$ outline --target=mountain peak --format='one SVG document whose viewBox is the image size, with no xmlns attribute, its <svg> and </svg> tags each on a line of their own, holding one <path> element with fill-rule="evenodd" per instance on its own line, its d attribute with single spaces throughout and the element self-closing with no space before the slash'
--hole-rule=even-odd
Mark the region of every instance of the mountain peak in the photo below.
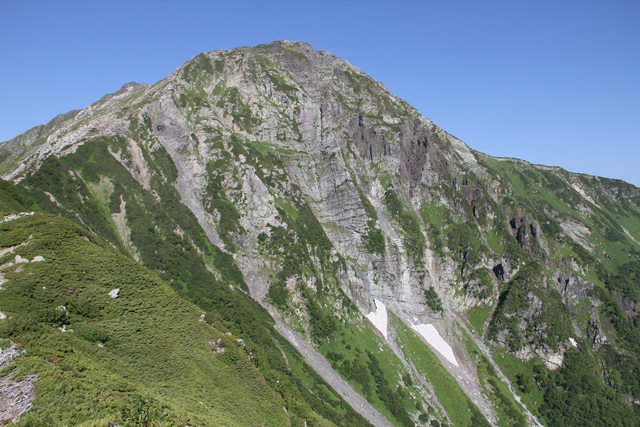
<svg viewBox="0 0 640 427">
<path fill-rule="evenodd" d="M 33 206 L 70 218 L 157 275 L 211 318 L 243 337 L 226 340 L 248 357 L 222 353 L 218 340 L 210 342 L 214 360 L 266 371 L 265 380 L 284 399 L 320 399 L 307 406 L 287 405 L 293 426 L 328 416 L 340 425 L 367 425 L 342 406 L 336 414 L 321 403 L 346 401 L 374 425 L 497 425 L 538 425 L 534 414 L 553 427 L 569 419 L 586 426 L 583 402 L 594 402 L 593 420 L 611 415 L 619 425 L 638 424 L 631 405 L 640 398 L 640 386 L 619 373 L 640 370 L 636 357 L 640 344 L 637 326 L 640 281 L 640 202 L 637 189 L 631 185 L 510 159 L 499 159 L 476 152 L 393 95 L 383 85 L 340 58 L 300 42 L 278 41 L 269 44 L 199 54 L 153 86 L 129 84 L 85 109 L 0 146 L 0 171 L 19 186 L 6 194 L 29 196 Z M 312 394 L 288 387 L 286 378 L 307 372 L 305 362 L 316 371 L 299 383 L 315 385 Z M 569 394 L 561 387 L 568 379 L 586 378 Z M 13 281 L 21 274 L 16 267 L 6 277 Z M 283 404 L 269 392 L 279 411 Z M 325 399 L 323 389 L 337 391 Z"/>
</svg>

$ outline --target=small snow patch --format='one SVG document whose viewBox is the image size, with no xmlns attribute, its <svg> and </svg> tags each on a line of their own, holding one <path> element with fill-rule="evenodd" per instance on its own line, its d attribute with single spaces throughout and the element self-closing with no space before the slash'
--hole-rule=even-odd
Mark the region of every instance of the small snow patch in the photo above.
<svg viewBox="0 0 640 427">
<path fill-rule="evenodd" d="M 110 297 L 114 299 L 118 297 L 120 289 L 118 288 L 111 290 L 108 294 Z"/>
<path fill-rule="evenodd" d="M 460 367 L 454 355 L 451 347 L 440 335 L 436 328 L 431 324 L 419 324 L 417 325 L 411 325 L 412 329 L 419 333 L 426 341 L 451 363 L 457 367 Z"/>
<path fill-rule="evenodd" d="M 576 343 L 575 339 L 570 337 L 569 340 L 570 343 L 574 348 L 578 346 L 577 341 Z"/>
<path fill-rule="evenodd" d="M 7 317 L 4 313 L 0 312 L 0 320 L 2 319 L 6 319 Z"/>
<path fill-rule="evenodd" d="M 37 256 L 35 256 L 31 262 L 40 262 L 45 261 L 45 258 L 39 255 Z"/>
<path fill-rule="evenodd" d="M 376 311 L 368 314 L 366 316 L 380 332 L 381 332 L 385 339 L 387 338 L 387 332 L 388 318 L 386 308 L 384 304 L 380 301 L 373 299 L 376 307 Z"/>
</svg>

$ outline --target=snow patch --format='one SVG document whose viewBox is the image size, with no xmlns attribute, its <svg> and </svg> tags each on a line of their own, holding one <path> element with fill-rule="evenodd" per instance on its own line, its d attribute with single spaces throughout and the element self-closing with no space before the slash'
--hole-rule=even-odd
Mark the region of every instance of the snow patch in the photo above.
<svg viewBox="0 0 640 427">
<path fill-rule="evenodd" d="M 386 308 L 384 304 L 381 301 L 374 299 L 376 310 L 375 312 L 372 312 L 366 315 L 367 319 L 371 321 L 376 328 L 381 332 L 385 339 L 387 339 L 387 334 L 388 318 Z"/>
<path fill-rule="evenodd" d="M 110 297 L 114 299 L 118 297 L 120 289 L 118 288 L 111 290 L 108 294 Z"/>
<path fill-rule="evenodd" d="M 573 348 L 578 347 L 578 345 L 574 338 L 570 337 L 569 340 L 570 343 Z"/>
<path fill-rule="evenodd" d="M 451 363 L 457 367 L 460 367 L 455 357 L 451 347 L 440 335 L 436 328 L 431 324 L 419 324 L 417 325 L 411 325 L 412 329 L 419 333 L 426 341 Z"/>
</svg>

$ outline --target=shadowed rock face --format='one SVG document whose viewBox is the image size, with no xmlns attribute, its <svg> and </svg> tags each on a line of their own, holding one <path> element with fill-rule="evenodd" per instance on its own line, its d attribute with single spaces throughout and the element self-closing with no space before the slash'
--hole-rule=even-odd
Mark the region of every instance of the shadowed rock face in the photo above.
<svg viewBox="0 0 640 427">
<path fill-rule="evenodd" d="M 586 291 L 594 286 L 591 270 L 602 263 L 608 251 L 638 254 L 640 237 L 639 189 L 621 182 L 575 174 L 511 159 L 495 159 L 477 152 L 437 126 L 348 62 L 302 43 L 278 42 L 267 45 L 199 54 L 163 80 L 151 86 L 131 84 L 85 109 L 24 134 L 0 147 L 1 172 L 6 179 L 25 180 L 51 155 L 64 159 L 83 147 L 97 146 L 98 137 L 121 138 L 107 150 L 159 207 L 166 202 L 167 192 L 175 190 L 208 239 L 236 263 L 252 296 L 304 337 L 314 336 L 316 303 L 343 323 L 375 310 L 373 298 L 381 300 L 404 321 L 418 323 L 440 322 L 452 331 L 459 330 L 468 310 L 486 308 L 488 313 L 475 328 L 488 330 L 487 339 L 526 360 L 539 356 L 555 368 L 563 363 L 562 353 L 571 347 L 570 338 L 588 337 L 600 346 L 605 339 L 597 313 L 600 298 Z M 113 242 L 144 261 L 145 244 L 138 242 L 129 203 L 121 196 L 104 205 L 121 230 Z M 436 290 L 444 312 L 434 311 L 425 297 L 426 289 Z M 175 217 L 175 234 L 188 241 L 185 223 Z M 626 310 L 635 312 L 637 301 L 620 299 Z M 621 229 L 616 221 L 623 218 L 637 227 Z M 100 176 L 113 185 L 125 185 L 114 176 Z M 202 252 L 194 239 L 185 245 Z M 614 274 L 616 265 L 607 263 L 603 268 Z M 595 317 L 585 322 L 584 312 L 593 312 Z M 92 219 L 76 212 L 89 226 Z M 604 275 L 596 283 L 604 287 Z"/>
<path fill-rule="evenodd" d="M 504 280 L 504 269 L 502 265 L 503 264 L 499 264 L 495 266 L 494 265 L 493 272 L 497 279 L 502 280 Z"/>
</svg>

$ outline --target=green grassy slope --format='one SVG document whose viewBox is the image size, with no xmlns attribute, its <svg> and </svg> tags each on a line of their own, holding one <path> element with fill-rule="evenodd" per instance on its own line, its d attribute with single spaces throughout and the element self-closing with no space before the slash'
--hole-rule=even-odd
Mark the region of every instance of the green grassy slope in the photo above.
<svg viewBox="0 0 640 427">
<path fill-rule="evenodd" d="M 201 277 L 201 290 L 191 288 L 184 294 L 200 302 L 204 309 L 197 307 L 172 290 L 165 281 L 81 226 L 61 217 L 41 213 L 0 224 L 0 248 L 17 247 L 0 259 L 0 265 L 14 261 L 16 254 L 30 259 L 40 254 L 46 261 L 6 267 L 2 272 L 8 280 L 0 294 L 0 310 L 9 317 L 0 321 L 5 345 L 11 340 L 27 351 L 15 364 L 15 379 L 34 373 L 39 377 L 34 407 L 20 420 L 21 425 L 39 425 L 44 419 L 48 425 L 106 425 L 109 421 L 127 425 L 268 425 L 365 426 L 369 424 L 356 413 L 305 364 L 297 351 L 273 329 L 271 318 L 247 295 L 209 277 Z M 1 198 L 3 215 L 40 207 L 3 182 L 7 194 Z M 109 298 L 108 291 L 120 288 L 118 299 Z"/>
<path fill-rule="evenodd" d="M 1 258 L 0 265 L 10 261 L 17 255 L 30 259 L 40 254 L 46 260 L 4 268 L 4 274 L 8 280 L 0 294 L 0 308 L 9 317 L 2 321 L 2 337 L 15 342 L 27 352 L 16 361 L 16 377 L 33 373 L 39 377 L 35 406 L 22 418 L 21 425 L 37 422 L 52 425 L 100 424 L 109 421 L 146 425 L 157 420 L 167 425 L 180 424 L 244 426 L 265 424 L 277 426 L 290 424 L 282 398 L 268 386 L 239 342 L 204 322 L 198 322 L 200 310 L 177 295 L 158 277 L 113 249 L 96 237 L 67 220 L 49 215 L 38 214 L 1 225 L 0 247 L 9 247 L 28 242 Z M 118 298 L 111 298 L 107 293 L 116 288 L 120 289 Z"/>
<path fill-rule="evenodd" d="M 393 326 L 396 331 L 398 342 L 405 356 L 414 363 L 416 369 L 432 386 L 439 401 L 447 412 L 451 421 L 455 426 L 468 427 L 480 427 L 489 425 L 482 414 L 466 395 L 457 382 L 440 362 L 437 357 L 425 343 L 406 325 L 396 316 L 392 314 L 391 318 Z"/>
</svg>

